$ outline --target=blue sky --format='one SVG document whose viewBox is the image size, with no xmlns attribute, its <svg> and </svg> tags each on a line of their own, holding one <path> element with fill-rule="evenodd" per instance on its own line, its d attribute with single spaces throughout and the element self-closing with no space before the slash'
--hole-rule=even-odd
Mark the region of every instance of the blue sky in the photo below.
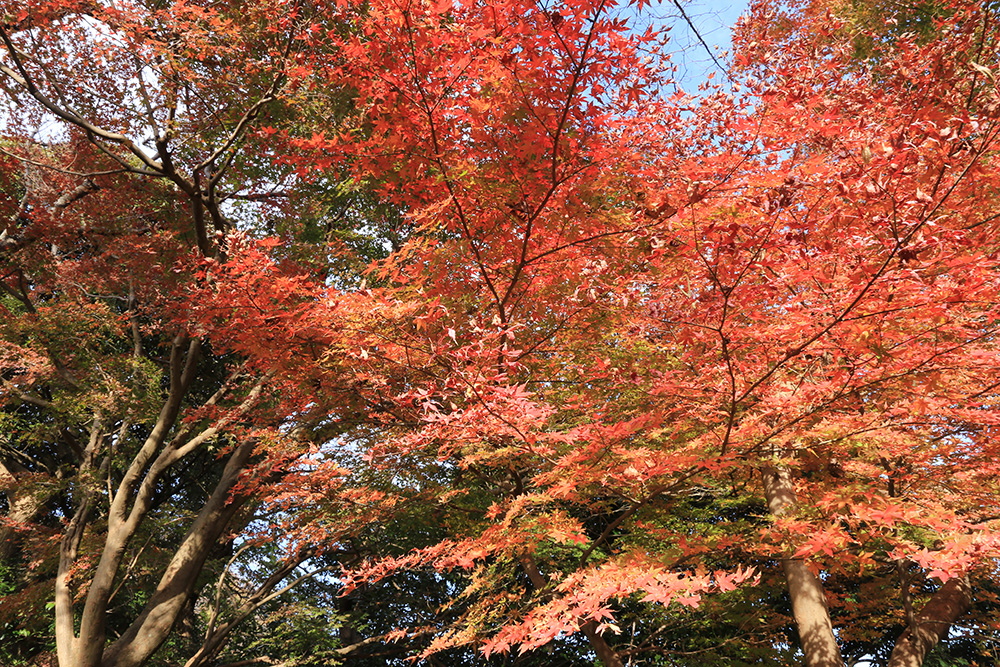
<svg viewBox="0 0 1000 667">
<path fill-rule="evenodd" d="M 718 52 L 729 50 L 731 29 L 741 14 L 746 10 L 749 3 L 744 0 L 730 3 L 707 0 L 693 0 L 689 2 L 682 2 L 685 12 L 692 21 L 706 43 Z M 683 79 L 696 79 L 700 81 L 706 72 L 715 67 L 705 50 L 683 19 L 676 19 L 672 31 L 674 46 L 682 50 L 674 59 L 679 68 L 678 75 Z M 667 9 L 673 9 L 674 14 L 679 14 L 674 6 L 665 3 L 661 6 Z"/>
<path fill-rule="evenodd" d="M 678 68 L 677 76 L 678 82 L 686 91 L 694 93 L 699 83 L 703 82 L 709 72 L 717 69 L 708 53 L 683 18 L 672 0 L 661 0 L 645 7 L 638 23 L 644 25 L 651 22 L 655 25 L 672 25 L 670 48 L 674 52 L 673 61 Z M 734 2 L 722 2 L 710 0 L 680 0 L 684 11 L 704 40 L 722 62 L 722 53 L 729 49 L 731 28 L 749 5 L 748 0 L 738 0 Z"/>
</svg>

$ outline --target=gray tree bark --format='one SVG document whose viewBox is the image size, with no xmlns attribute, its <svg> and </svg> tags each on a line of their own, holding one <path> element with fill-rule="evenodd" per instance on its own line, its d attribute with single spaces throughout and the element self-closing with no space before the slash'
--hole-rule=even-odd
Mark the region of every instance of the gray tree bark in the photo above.
<svg viewBox="0 0 1000 667">
<path fill-rule="evenodd" d="M 807 667 L 844 667 L 844 662 L 834 634 L 824 591 L 821 582 L 802 559 L 785 558 L 782 562 L 792 603 L 792 609 Z M 764 471 L 764 490 L 769 509 L 774 516 L 779 517 L 791 512 L 796 504 L 792 479 L 787 469 L 777 467 Z"/>
</svg>

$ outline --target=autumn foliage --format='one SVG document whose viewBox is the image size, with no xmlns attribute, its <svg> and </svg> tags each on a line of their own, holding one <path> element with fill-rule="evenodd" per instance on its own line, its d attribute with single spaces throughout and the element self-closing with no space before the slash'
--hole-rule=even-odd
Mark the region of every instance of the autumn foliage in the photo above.
<svg viewBox="0 0 1000 667">
<path fill-rule="evenodd" d="M 687 93 L 674 81 L 666 32 L 635 29 L 651 7 L 585 0 L 547 6 L 531 0 L 314 2 L 76 2 L 38 0 L 2 4 L 4 138 L 0 145 L 0 479 L 6 499 L 0 569 L 0 629 L 5 659 L 26 661 L 53 650 L 61 667 L 215 664 L 240 659 L 300 665 L 442 656 L 456 664 L 663 664 L 850 664 L 866 655 L 894 667 L 935 659 L 987 665 L 997 631 L 1000 325 L 1000 98 L 997 8 L 959 0 L 879 13 L 872 4 L 756 2 L 734 28 L 729 70 Z"/>
</svg>

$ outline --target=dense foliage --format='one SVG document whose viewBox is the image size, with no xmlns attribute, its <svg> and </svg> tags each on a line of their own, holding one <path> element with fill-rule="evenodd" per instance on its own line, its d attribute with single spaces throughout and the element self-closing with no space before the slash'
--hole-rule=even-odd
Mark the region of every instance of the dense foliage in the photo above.
<svg viewBox="0 0 1000 667">
<path fill-rule="evenodd" d="M 634 30 L 646 2 L 499 0 L 442 1 L 12 0 L 0 2 L 3 127 L 0 150 L 0 663 L 69 667 L 403 664 L 414 655 L 432 665 L 728 665 L 783 664 L 986 665 L 996 661 L 998 637 L 1000 284 L 998 8 L 975 2 L 756 2 L 734 28 L 729 70 L 691 95 L 673 82 L 666 32 Z"/>
</svg>

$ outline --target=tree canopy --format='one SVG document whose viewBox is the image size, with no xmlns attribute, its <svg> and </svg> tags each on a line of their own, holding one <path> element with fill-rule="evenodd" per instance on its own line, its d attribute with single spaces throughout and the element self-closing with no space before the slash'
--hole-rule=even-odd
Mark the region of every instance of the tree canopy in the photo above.
<svg viewBox="0 0 1000 667">
<path fill-rule="evenodd" d="M 511 0 L 254 0 L 3 0 L 0 8 L 0 489 L 0 663 L 68 667 L 272 665 L 583 665 L 988 665 L 997 660 L 1000 535 L 1000 339 L 1000 16 L 994 2 L 755 2 L 734 28 L 725 71 L 687 92 L 675 80 L 667 28 L 640 29 L 648 2 Z"/>
</svg>

